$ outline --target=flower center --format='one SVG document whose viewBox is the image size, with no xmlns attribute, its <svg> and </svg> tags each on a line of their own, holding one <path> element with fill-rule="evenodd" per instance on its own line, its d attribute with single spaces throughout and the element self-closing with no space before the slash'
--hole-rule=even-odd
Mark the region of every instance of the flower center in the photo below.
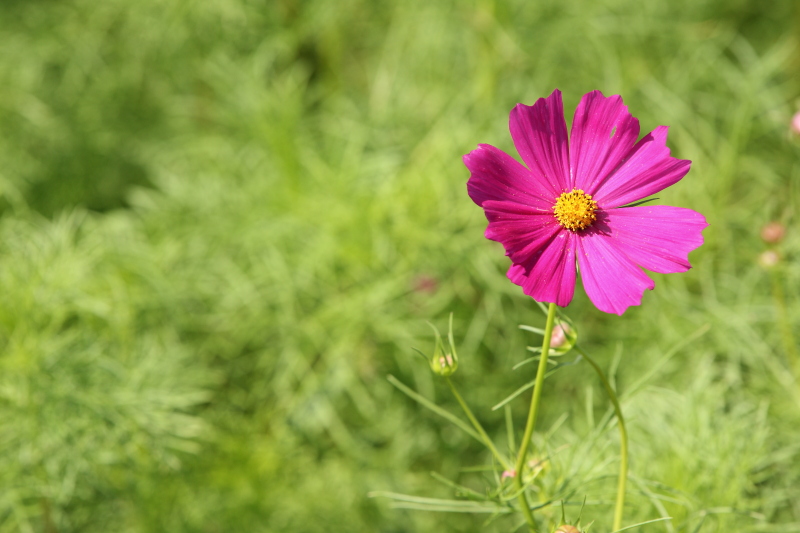
<svg viewBox="0 0 800 533">
<path fill-rule="evenodd" d="M 596 219 L 595 211 L 597 208 L 597 202 L 592 200 L 592 196 L 587 194 L 582 189 L 574 189 L 570 192 L 564 192 L 559 196 L 553 209 L 556 218 L 561 226 L 573 232 L 584 229 L 592 224 Z"/>
</svg>

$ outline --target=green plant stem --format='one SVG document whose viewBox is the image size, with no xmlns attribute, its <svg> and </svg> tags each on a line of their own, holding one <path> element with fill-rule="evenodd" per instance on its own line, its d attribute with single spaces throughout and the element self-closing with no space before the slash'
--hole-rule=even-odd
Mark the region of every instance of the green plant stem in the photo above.
<svg viewBox="0 0 800 533">
<path fill-rule="evenodd" d="M 618 483 L 618 487 L 612 531 L 620 530 L 623 516 L 628 467 L 628 441 L 627 432 L 620 406 L 616 395 L 607 378 L 595 361 L 584 351 L 576 345 L 574 348 L 587 360 L 597 373 L 601 380 L 612 404 L 616 414 L 620 431 L 621 447 L 621 452 L 620 471 Z"/>
<path fill-rule="evenodd" d="M 552 334 L 556 312 L 556 305 L 552 302 L 549 307 L 542 346 L 542 350 L 538 367 L 527 421 L 517 458 L 514 477 L 520 505 L 528 523 L 531 531 L 536 531 L 536 525 L 526 497 L 522 480 L 523 470 L 529 445 L 531 441 L 537 417 L 550 348 Z"/>
<path fill-rule="evenodd" d="M 789 320 L 783 290 L 781 275 L 781 269 L 774 267 L 770 273 L 773 296 L 777 310 L 779 324 L 786 354 L 791 369 L 794 373 L 796 379 L 800 380 L 800 357 L 798 354 L 791 324 Z"/>
<path fill-rule="evenodd" d="M 481 437 L 484 443 L 490 450 L 498 462 L 502 465 L 505 470 L 509 470 L 510 467 L 506 459 L 499 453 L 494 444 L 476 418 L 453 384 L 449 377 L 445 377 L 451 391 L 475 429 Z"/>
</svg>

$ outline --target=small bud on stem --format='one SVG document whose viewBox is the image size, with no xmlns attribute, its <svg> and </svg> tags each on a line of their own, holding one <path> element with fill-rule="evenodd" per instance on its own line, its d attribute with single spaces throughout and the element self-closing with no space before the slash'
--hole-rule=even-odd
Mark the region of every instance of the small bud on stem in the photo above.
<svg viewBox="0 0 800 533">
<path fill-rule="evenodd" d="M 786 228 L 781 222 L 773 221 L 763 226 L 760 233 L 761 239 L 768 244 L 776 244 L 782 241 L 785 236 Z"/>
<path fill-rule="evenodd" d="M 449 321 L 448 338 L 448 346 L 445 348 L 441 335 L 436 327 L 430 324 L 435 334 L 435 346 L 433 355 L 430 361 L 430 366 L 433 372 L 441 376 L 447 377 L 453 374 L 458 368 L 458 359 L 454 343 L 452 328 L 452 322 L 453 316 L 451 312 Z"/>
</svg>

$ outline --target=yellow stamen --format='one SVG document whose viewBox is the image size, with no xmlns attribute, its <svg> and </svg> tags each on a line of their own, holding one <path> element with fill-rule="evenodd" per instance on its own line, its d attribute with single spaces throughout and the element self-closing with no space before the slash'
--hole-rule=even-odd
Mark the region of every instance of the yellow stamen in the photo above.
<svg viewBox="0 0 800 533">
<path fill-rule="evenodd" d="M 559 196 L 553 209 L 556 218 L 561 226 L 573 232 L 584 229 L 592 224 L 596 219 L 595 211 L 597 208 L 597 202 L 592 200 L 592 196 L 587 194 L 582 189 L 574 189 L 570 192 L 564 192 Z"/>
</svg>

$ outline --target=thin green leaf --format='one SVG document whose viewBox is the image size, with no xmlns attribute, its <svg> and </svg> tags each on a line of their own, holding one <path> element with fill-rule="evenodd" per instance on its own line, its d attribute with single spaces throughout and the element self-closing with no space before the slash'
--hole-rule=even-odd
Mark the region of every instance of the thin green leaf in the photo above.
<svg viewBox="0 0 800 533">
<path fill-rule="evenodd" d="M 523 330 L 530 331 L 536 333 L 540 335 L 544 335 L 544 330 L 539 328 L 534 327 L 525 325 L 519 325 L 518 328 Z"/>
<path fill-rule="evenodd" d="M 657 198 L 652 198 L 646 199 L 636 202 L 622 206 L 619 207 L 621 208 L 636 207 L 644 204 L 658 200 L 659 198 L 655 197 Z"/>
<path fill-rule="evenodd" d="M 465 422 L 446 410 L 438 406 L 426 398 L 420 395 L 408 387 L 391 375 L 387 375 L 387 380 L 402 392 L 418 403 L 444 418 L 448 420 L 468 434 L 483 444 L 483 439 Z"/>
<path fill-rule="evenodd" d="M 672 519 L 672 517 L 664 517 L 655 519 L 639 523 L 616 530 L 611 533 L 617 533 L 635 528 L 640 526 Z"/>
<path fill-rule="evenodd" d="M 397 493 L 380 491 L 368 493 L 368 497 L 385 497 L 393 500 L 392 507 L 430 511 L 464 513 L 509 513 L 513 511 L 511 507 L 502 506 L 492 503 L 482 503 L 471 501 L 431 498 L 421 497 Z"/>
<path fill-rule="evenodd" d="M 533 387 L 536 381 L 534 380 L 527 383 L 516 390 L 510 395 L 496 405 L 492 407 L 492 410 L 496 410 L 505 405 L 527 390 Z M 581 360 L 580 356 L 572 361 L 557 364 L 554 368 L 548 371 L 545 375 L 545 379 L 563 367 L 575 365 Z"/>
<path fill-rule="evenodd" d="M 510 406 L 506 405 L 504 410 L 506 427 L 508 444 L 510 450 L 515 450 L 516 448 L 513 419 Z"/>
<path fill-rule="evenodd" d="M 480 501 L 488 501 L 487 496 L 462 485 L 458 484 L 436 472 L 431 472 L 431 476 L 438 481 L 455 490 L 458 494 L 462 494 L 466 497 L 476 499 Z"/>
</svg>

